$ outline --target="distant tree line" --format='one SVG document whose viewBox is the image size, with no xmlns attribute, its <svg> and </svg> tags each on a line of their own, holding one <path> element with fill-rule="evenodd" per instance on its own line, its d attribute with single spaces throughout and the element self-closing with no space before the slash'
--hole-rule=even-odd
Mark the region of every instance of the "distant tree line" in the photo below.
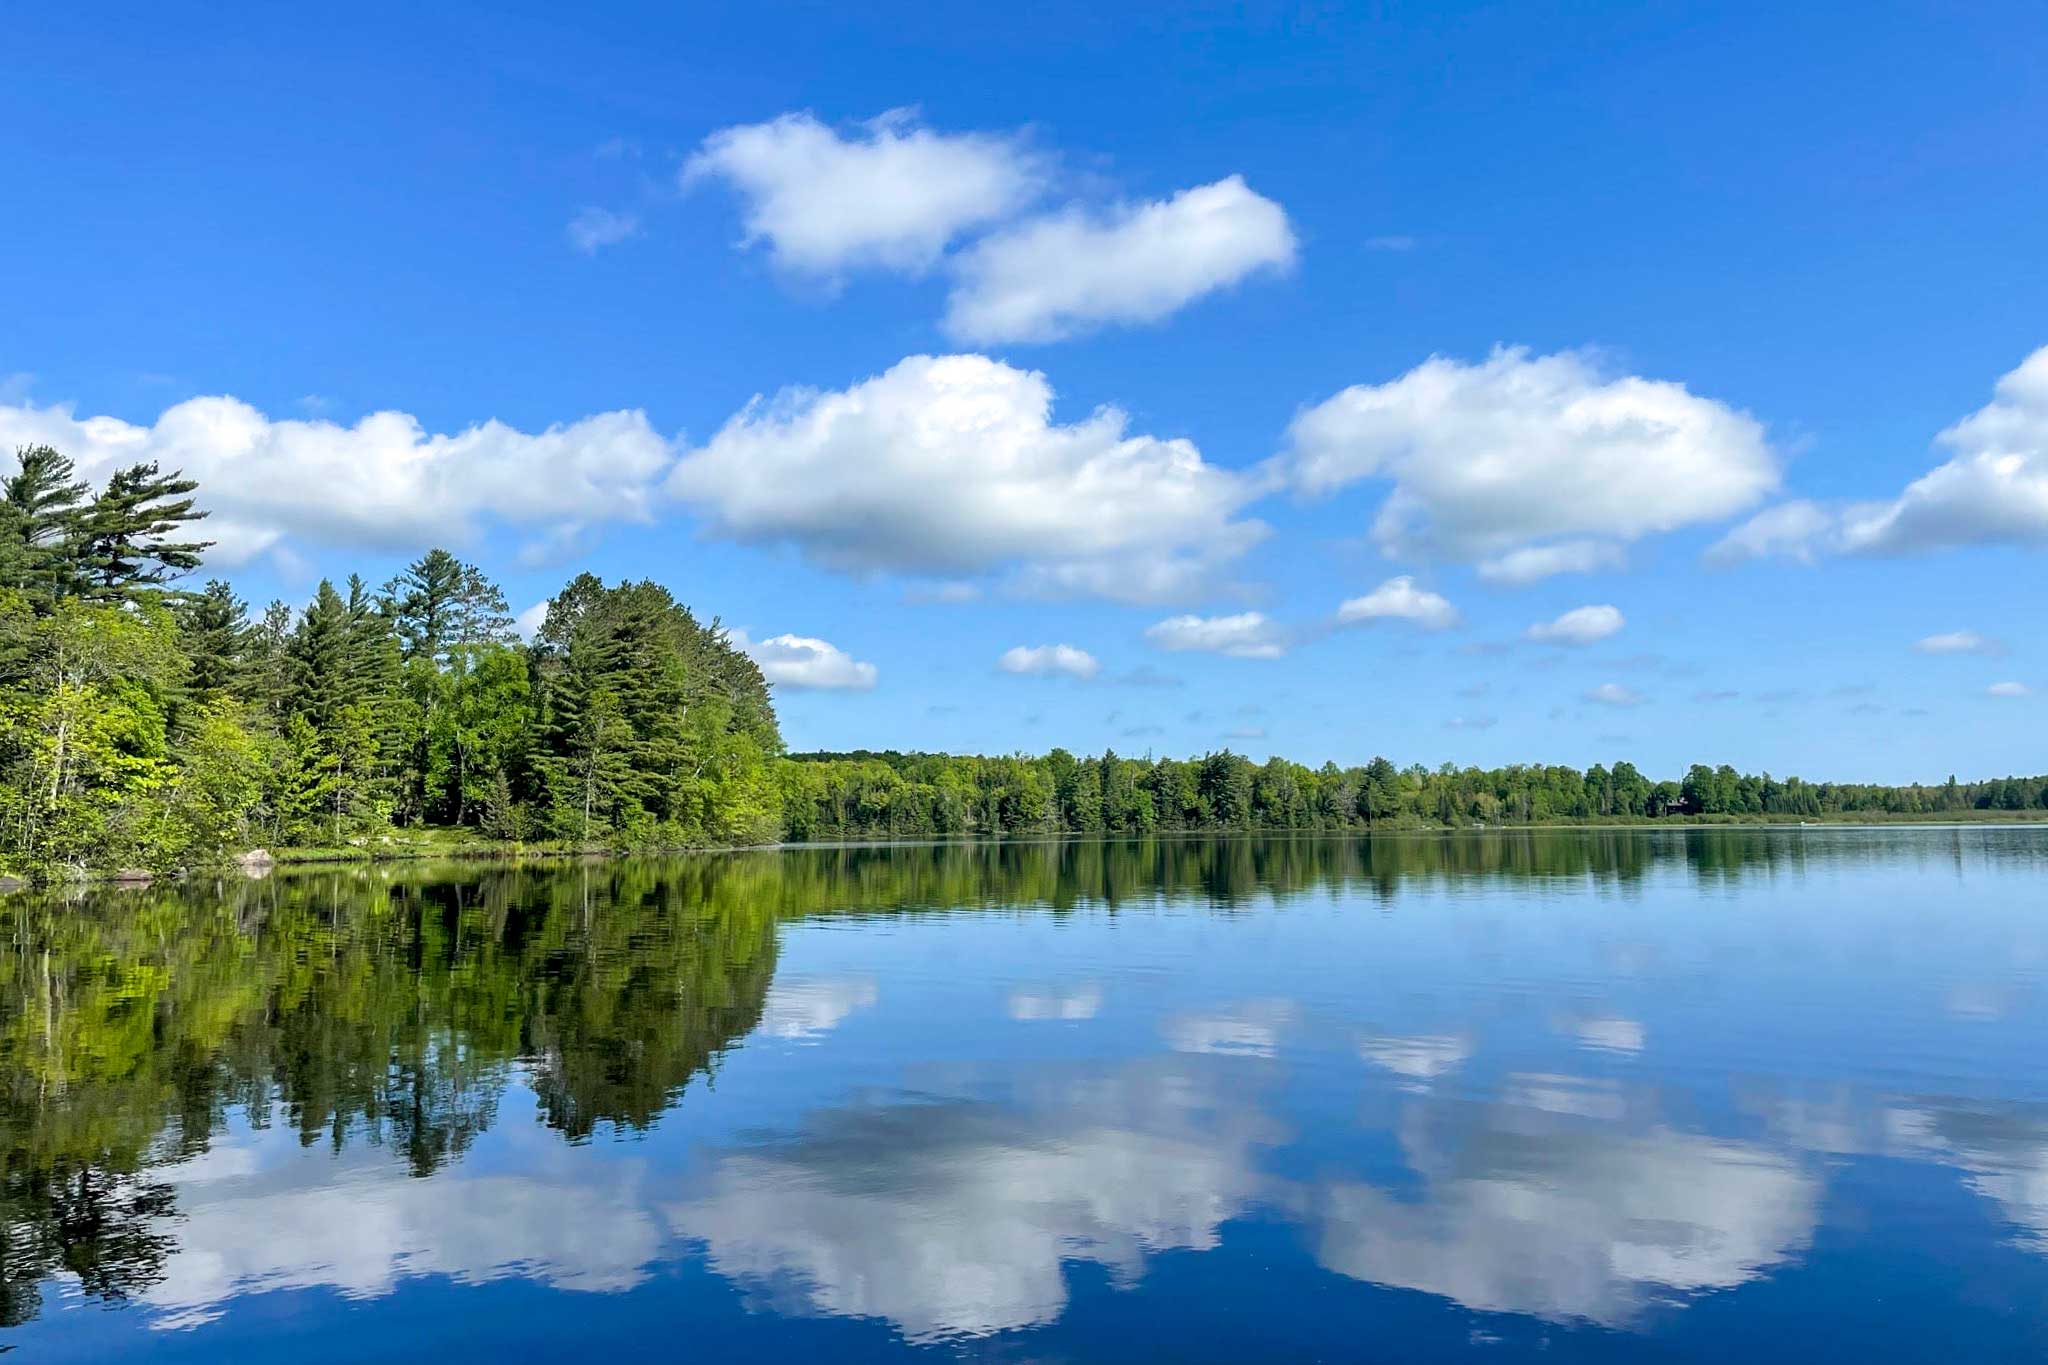
<svg viewBox="0 0 2048 1365">
<path fill-rule="evenodd" d="M 1077 756 L 1058 748 L 1043 757 L 968 757 L 915 753 L 796 754 L 782 767 L 783 818 L 788 837 L 799 840 L 1041 833 L 1140 833 L 1226 829 L 1331 831 L 1704 817 L 1813 818 L 1850 815 L 1935 816 L 1973 811 L 2048 811 L 2048 776 L 1922 786 L 1816 783 L 1695 764 L 1682 781 L 1651 781 L 1626 761 L 1607 766 L 1512 765 L 1499 768 L 1396 766 L 1384 757 L 1347 769 L 1330 762 L 1314 769 L 1276 757 L 1259 764 L 1228 750 L 1193 759 Z"/>
<path fill-rule="evenodd" d="M 768 684 L 752 659 L 654 582 L 609 584 L 583 573 L 557 592 L 530 644 L 516 634 L 503 592 L 476 567 L 436 548 L 381 586 L 323 581 L 305 604 L 272 603 L 254 615 L 226 582 L 179 587 L 205 554 L 193 481 L 146 463 L 115 472 L 95 491 L 55 449 L 28 447 L 0 489 L 0 872 L 46 879 L 69 870 L 191 868 L 255 847 L 367 846 L 400 830 L 451 829 L 479 839 L 611 850 L 855 838 L 1247 829 L 1333 830 L 1708 816 L 1911 815 L 2048 808 L 2048 777 L 1909 788 L 1808 783 L 1697 765 L 1680 782 L 1653 782 L 1626 762 L 1607 767 L 1399 768 L 1382 757 L 1357 768 L 1252 761 L 1226 750 L 1196 759 L 871 753 L 785 757 Z"/>
</svg>

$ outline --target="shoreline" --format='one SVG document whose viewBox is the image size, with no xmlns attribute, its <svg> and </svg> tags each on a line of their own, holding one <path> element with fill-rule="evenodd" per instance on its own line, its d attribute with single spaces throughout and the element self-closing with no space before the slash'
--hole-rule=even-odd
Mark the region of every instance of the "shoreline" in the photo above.
<svg viewBox="0 0 2048 1365">
<path fill-rule="evenodd" d="M 222 865 L 158 875 L 135 870 L 94 871 L 45 885 L 141 886 L 233 871 L 257 878 L 274 870 L 332 868 L 414 862 L 514 863 L 576 860 L 611 861 L 631 858 L 726 855 L 746 852 L 1116 842 L 1144 839 L 1291 838 L 1334 839 L 1408 838 L 1571 832 L 1701 832 L 1721 830 L 1776 832 L 1808 830 L 2048 828 L 2048 810 L 1914 815 L 1864 813 L 1807 820 L 1740 816 L 1679 820 L 1574 820 L 1505 824 L 1433 825 L 1331 830 L 1279 827 L 1182 829 L 1139 832 L 1033 832 L 1013 835 L 919 836 L 788 841 L 734 845 L 692 845 L 652 848 L 570 847 L 490 841 L 394 841 L 376 846 L 253 849 Z M 17 875 L 0 874 L 0 894 L 36 888 Z"/>
</svg>

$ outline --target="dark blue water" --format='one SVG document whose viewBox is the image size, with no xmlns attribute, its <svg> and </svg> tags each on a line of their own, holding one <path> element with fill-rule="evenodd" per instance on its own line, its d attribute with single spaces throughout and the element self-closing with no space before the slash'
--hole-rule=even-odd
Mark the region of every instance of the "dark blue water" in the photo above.
<svg viewBox="0 0 2048 1365">
<path fill-rule="evenodd" d="M 1445 836 L 1371 841 L 1207 841 L 808 851 L 576 867 L 348 872 L 4 904 L 5 1343 L 31 1360 L 885 1360 L 2035 1360 L 2048 1348 L 2048 830 L 1975 828 Z"/>
</svg>

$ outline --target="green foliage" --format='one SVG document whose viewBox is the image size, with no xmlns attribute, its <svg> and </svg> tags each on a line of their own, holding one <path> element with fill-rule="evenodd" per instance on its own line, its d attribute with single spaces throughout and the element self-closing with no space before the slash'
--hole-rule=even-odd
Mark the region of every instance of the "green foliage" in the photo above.
<svg viewBox="0 0 2048 1365">
<path fill-rule="evenodd" d="M 179 774 L 170 752 L 168 714 L 186 671 L 170 617 L 158 610 L 92 605 L 75 598 L 58 600 L 47 613 L 38 615 L 22 593 L 0 593 L 0 791 L 0 861 L 11 870 L 41 877 L 65 865 L 158 865 L 163 861 L 161 806 Z"/>
<path fill-rule="evenodd" d="M 1495 769 L 1411 766 L 1404 771 L 1382 756 L 1361 767 L 1311 769 L 1276 757 L 1259 766 L 1227 750 L 1192 760 L 1122 758 L 1113 752 L 1082 760 L 1058 749 L 1042 758 L 883 753 L 799 754 L 786 761 L 779 777 L 785 831 L 794 840 L 1006 835 L 1057 832 L 1085 834 L 1244 829 L 1333 831 L 1423 827 L 1709 818 L 1809 819 L 1857 814 L 1923 818 L 1964 812 L 2048 810 L 2048 776 L 1933 787 L 1814 783 L 1696 765 L 1682 783 L 1652 783 L 1629 762 L 1580 770 L 1564 766 L 1516 765 Z"/>
<path fill-rule="evenodd" d="M 782 748 L 766 683 L 753 661 L 732 646 L 716 622 L 704 627 L 661 586 L 647 581 L 609 587 L 587 573 L 570 582 L 552 601 L 532 651 L 535 740 L 530 762 L 536 797 L 550 836 L 582 845 L 643 846 L 746 842 L 772 838 L 780 823 L 769 762 Z"/>
<path fill-rule="evenodd" d="M 519 643 L 503 592 L 478 568 L 436 548 L 374 593 L 360 577 L 322 583 L 300 611 L 274 601 L 254 624 L 230 585 L 216 580 L 197 593 L 170 590 L 208 546 L 186 535 L 200 517 L 195 482 L 146 464 L 115 472 L 97 494 L 58 450 L 25 448 L 0 494 L 0 870 L 45 878 L 69 870 L 191 867 L 255 845 L 371 845 L 400 827 L 445 826 L 609 848 L 771 841 L 781 834 L 780 737 L 767 684 L 752 661 L 653 582 L 607 585 L 584 574 L 558 594 L 536 648 Z"/>
<path fill-rule="evenodd" d="M 21 592 L 37 603 L 46 604 L 75 591 L 81 573 L 70 555 L 90 484 L 75 477 L 73 462 L 49 446 L 34 446 L 17 449 L 17 471 L 0 486 L 0 504 L 5 510 L 0 527 L 0 586 Z"/>
<path fill-rule="evenodd" d="M 100 601 L 123 601 L 145 596 L 196 568 L 212 542 L 176 539 L 184 527 L 206 517 L 190 496 L 199 485 L 175 472 L 165 475 L 154 462 L 117 471 L 78 520 L 76 536 L 71 550 L 82 592 Z"/>
</svg>

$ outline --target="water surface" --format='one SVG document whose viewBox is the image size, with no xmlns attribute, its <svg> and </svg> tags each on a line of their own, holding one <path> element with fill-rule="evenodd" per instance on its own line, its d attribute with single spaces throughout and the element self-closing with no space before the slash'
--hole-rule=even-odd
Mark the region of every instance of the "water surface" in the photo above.
<svg viewBox="0 0 2048 1365">
<path fill-rule="evenodd" d="M 1591 832 L 814 849 L 647 862 L 327 871 L 212 884 L 0 901 L 0 1343 L 36 1360 L 656 1359 L 1323 1360 L 2021 1360 L 2048 1351 L 2048 829 Z"/>
</svg>

